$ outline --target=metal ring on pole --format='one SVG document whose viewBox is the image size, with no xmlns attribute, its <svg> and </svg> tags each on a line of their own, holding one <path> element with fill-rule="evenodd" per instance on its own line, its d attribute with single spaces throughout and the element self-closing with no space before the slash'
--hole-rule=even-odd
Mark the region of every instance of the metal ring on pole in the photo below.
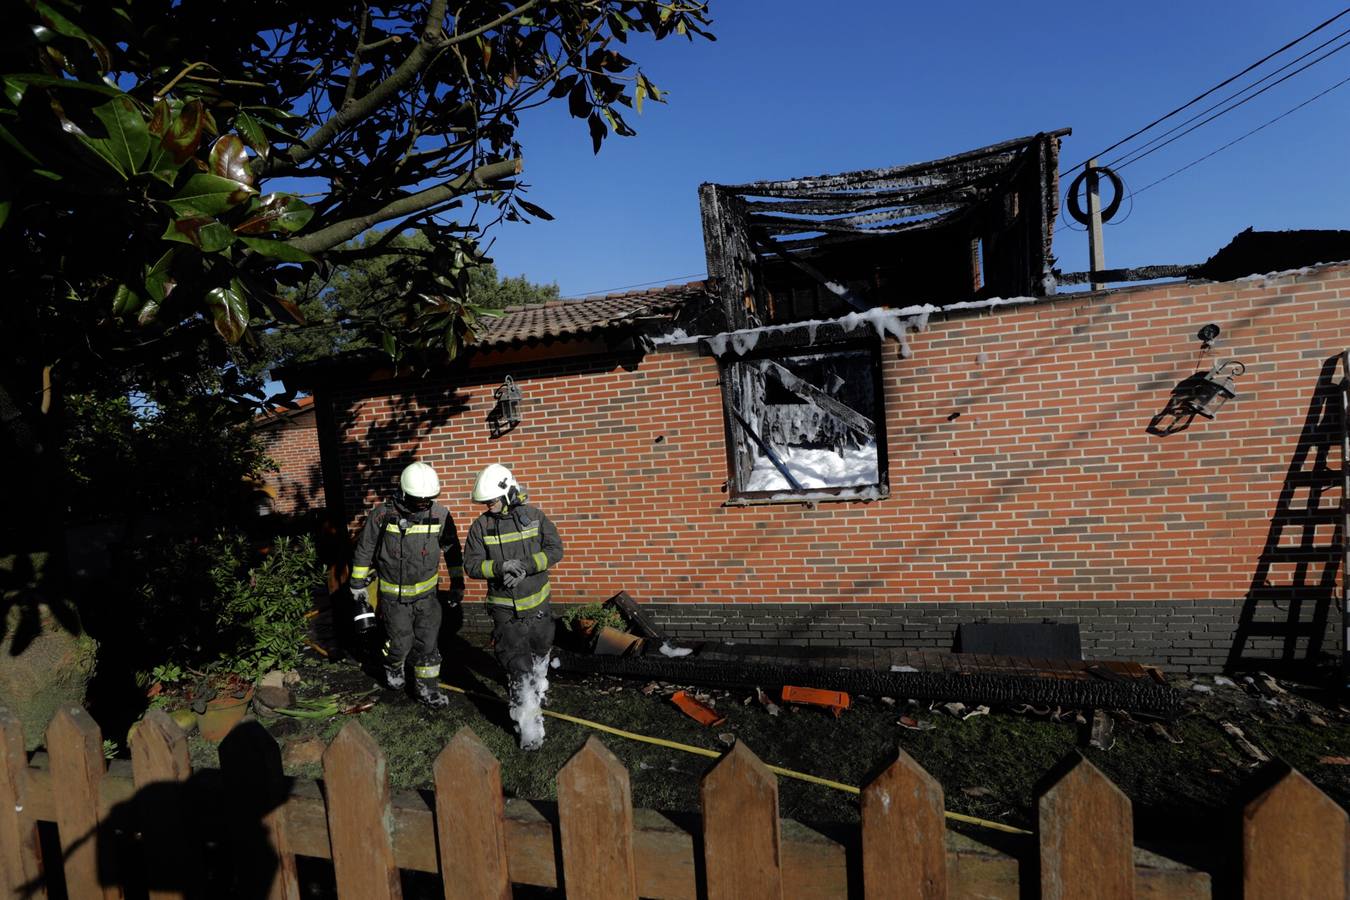
<svg viewBox="0 0 1350 900">
<path fill-rule="evenodd" d="M 1091 172 L 1104 175 L 1113 187 L 1113 196 L 1110 204 L 1101 211 L 1100 216 L 1102 222 L 1110 221 L 1118 211 L 1125 194 L 1122 181 L 1114 171 L 1106 167 L 1090 167 L 1085 169 L 1071 183 L 1066 195 L 1066 199 L 1070 216 L 1080 223 L 1086 225 L 1090 224 L 1089 216 L 1083 211 L 1078 195 L 1079 188 Z"/>
</svg>

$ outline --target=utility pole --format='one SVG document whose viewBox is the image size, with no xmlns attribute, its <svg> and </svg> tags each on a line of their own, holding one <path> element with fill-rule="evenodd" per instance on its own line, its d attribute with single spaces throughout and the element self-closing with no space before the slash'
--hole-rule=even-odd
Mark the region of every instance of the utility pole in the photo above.
<svg viewBox="0 0 1350 900">
<path fill-rule="evenodd" d="M 1096 157 L 1087 161 L 1086 174 L 1086 186 L 1088 206 L 1088 235 L 1090 259 L 1090 272 L 1095 275 L 1105 269 L 1105 264 L 1099 182 Z M 1093 290 L 1104 290 L 1105 284 L 1093 281 L 1091 286 Z"/>
</svg>

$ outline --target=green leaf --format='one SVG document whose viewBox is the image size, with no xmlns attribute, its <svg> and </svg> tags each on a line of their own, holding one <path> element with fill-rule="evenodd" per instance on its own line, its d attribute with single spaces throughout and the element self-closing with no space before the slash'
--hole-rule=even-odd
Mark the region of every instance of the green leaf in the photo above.
<svg viewBox="0 0 1350 900">
<path fill-rule="evenodd" d="M 38 0 L 32 0 L 32 5 L 42 18 L 44 25 L 65 36 L 81 40 L 94 52 L 98 59 L 103 73 L 111 68 L 110 54 L 103 43 L 52 9 L 49 5 Z"/>
<path fill-rule="evenodd" d="M 290 233 L 300 230 L 309 222 L 314 213 L 313 208 L 299 199 L 289 194 L 274 193 L 262 197 L 248 217 L 234 229 L 240 235 L 256 235 L 278 230 Z"/>
<path fill-rule="evenodd" d="M 136 105 L 129 97 L 121 96 L 95 108 L 92 112 L 107 132 L 107 138 L 81 137 L 82 141 L 107 161 L 125 178 L 129 178 L 139 172 L 150 148 L 151 140 L 147 124 Z"/>
<path fill-rule="evenodd" d="M 243 141 L 236 135 L 228 134 L 221 137 L 213 144 L 209 157 L 209 168 L 211 173 L 216 175 L 251 187 L 253 182 L 248 160 Z"/>
<path fill-rule="evenodd" d="M 234 241 L 234 236 L 228 227 L 214 218 L 203 216 L 190 216 L 170 222 L 161 238 L 189 244 L 207 253 L 219 252 L 229 246 Z"/>
<path fill-rule="evenodd" d="M 144 304 L 144 299 L 133 289 L 125 284 L 119 284 L 115 292 L 113 302 L 113 315 L 118 316 L 124 316 L 138 312 Z"/>
<path fill-rule="evenodd" d="M 593 144 L 593 153 L 598 154 L 602 142 L 608 133 L 604 122 L 598 114 L 592 112 L 587 119 L 589 129 Z"/>
<path fill-rule="evenodd" d="M 162 142 L 171 155 L 175 164 L 180 166 L 195 154 L 200 144 L 203 130 L 205 126 L 205 109 L 200 100 L 194 100 L 184 104 L 163 135 Z"/>
<path fill-rule="evenodd" d="M 239 240 L 257 253 L 270 258 L 288 262 L 314 262 L 314 258 L 310 254 L 283 241 L 261 238 L 240 236 Z"/>
<path fill-rule="evenodd" d="M 82 81 L 37 73 L 11 73 L 5 76 L 6 86 L 6 93 L 9 93 L 9 82 L 31 87 L 40 87 L 63 88 L 90 91 L 112 97 L 124 96 L 124 92 L 102 82 L 94 82 Z"/>
<path fill-rule="evenodd" d="M 2 88 L 4 94 L 13 106 L 18 107 L 22 101 L 23 96 L 26 92 L 27 85 L 24 83 L 5 77 L 7 78 L 0 78 L 0 88 Z"/>
<path fill-rule="evenodd" d="M 252 187 L 231 179 L 211 174 L 198 174 L 191 177 L 179 193 L 166 202 L 180 215 L 202 214 L 208 216 L 215 216 L 235 207 L 256 193 Z"/>
<path fill-rule="evenodd" d="M 397 348 L 395 339 L 392 333 L 385 331 L 382 335 L 382 346 L 386 354 L 392 359 L 397 360 Z"/>
<path fill-rule="evenodd" d="M 151 298 L 142 308 L 137 318 L 138 325 L 144 326 L 154 321 L 160 309 L 161 303 Z"/>
<path fill-rule="evenodd" d="M 236 279 L 232 279 L 229 287 L 218 287 L 208 291 L 206 299 L 217 331 L 229 344 L 235 344 L 241 339 L 247 328 L 249 320 L 246 301 L 242 287 Z"/>
<path fill-rule="evenodd" d="M 515 197 L 515 201 L 518 206 L 527 213 L 533 215 L 537 218 L 547 221 L 552 221 L 554 218 L 551 214 L 542 208 L 519 197 Z"/>
<path fill-rule="evenodd" d="M 253 114 L 245 110 L 241 110 L 236 117 L 235 127 L 245 143 L 261 156 L 266 157 L 270 150 L 270 145 L 264 130 L 264 123 Z"/>
<path fill-rule="evenodd" d="M 173 111 L 167 101 L 159 100 L 153 108 L 151 117 L 147 125 L 147 129 L 151 137 L 151 146 L 143 169 L 166 183 L 172 184 L 177 176 L 180 166 L 174 162 L 163 140 L 173 116 Z"/>
<path fill-rule="evenodd" d="M 178 252 L 178 248 L 169 248 L 151 268 L 146 271 L 145 280 L 146 291 L 156 303 L 161 302 L 170 294 L 176 285 L 176 281 L 171 276 L 171 262 Z"/>
</svg>

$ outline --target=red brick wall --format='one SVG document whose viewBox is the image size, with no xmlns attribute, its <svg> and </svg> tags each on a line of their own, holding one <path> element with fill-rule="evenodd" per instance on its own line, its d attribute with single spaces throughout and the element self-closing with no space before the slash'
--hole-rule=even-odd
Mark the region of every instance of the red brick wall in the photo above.
<svg viewBox="0 0 1350 900">
<path fill-rule="evenodd" d="M 266 452 L 277 465 L 277 471 L 266 474 L 266 482 L 277 490 L 277 496 L 271 505 L 272 513 L 278 515 L 296 515 L 326 506 L 320 464 L 320 456 L 314 410 L 309 410 L 268 425 L 257 433 L 264 443 Z"/>
<path fill-rule="evenodd" d="M 926 332 L 911 337 L 913 357 L 903 360 L 893 342 L 883 351 L 891 496 L 878 502 L 724 507 L 727 467 L 717 362 L 685 348 L 652 353 L 635 369 L 554 364 L 550 370 L 509 369 L 525 395 L 523 425 L 500 440 L 490 440 L 485 420 L 500 373 L 470 379 L 485 384 L 377 383 L 333 392 L 347 508 L 356 524 L 374 499 L 390 490 L 402 465 L 416 457 L 437 467 L 462 534 L 477 511 L 468 496 L 475 473 L 490 461 L 506 462 L 562 531 L 568 555 L 553 575 L 556 600 L 601 600 L 624 588 L 646 602 L 807 602 L 1195 600 L 1246 595 L 1324 363 L 1350 345 L 1350 267 L 1330 267 L 1309 273 L 1219 284 L 1141 288 L 934 316 Z M 1236 400 L 1218 415 L 1164 438 L 1146 430 L 1175 385 L 1198 367 L 1196 330 L 1209 321 L 1224 328 L 1213 358 L 1237 357 L 1248 365 Z"/>
</svg>

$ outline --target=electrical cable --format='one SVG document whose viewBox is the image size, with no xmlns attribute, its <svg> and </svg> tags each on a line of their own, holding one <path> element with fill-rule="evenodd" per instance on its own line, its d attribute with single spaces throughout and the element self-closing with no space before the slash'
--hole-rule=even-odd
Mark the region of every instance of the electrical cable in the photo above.
<svg viewBox="0 0 1350 900">
<path fill-rule="evenodd" d="M 1118 168 L 1129 163 L 1121 160 L 1133 161 L 1141 152 L 1212 111 L 1237 98 L 1336 41 L 1350 34 L 1350 29 L 1346 29 L 1331 38 L 1244 87 L 1238 91 L 1199 112 L 1140 146 L 1105 164 L 1107 168 Z M 1229 109 L 1237 108 L 1238 104 Z"/>
<path fill-rule="evenodd" d="M 721 758 L 722 752 L 627 731 L 600 723 L 548 710 L 541 710 L 543 715 L 628 739 L 711 758 Z M 831 788 L 859 796 L 862 792 L 858 787 L 776 766 L 766 764 L 766 768 L 778 775 Z M 952 820 L 1009 833 L 1028 835 L 1032 832 L 1001 823 L 949 811 L 944 811 L 945 816 Z M 464 695 L 506 703 L 503 699 L 495 695 L 476 692 L 442 682 L 441 687 Z"/>
<path fill-rule="evenodd" d="M 1148 156 L 1192 132 L 1254 99 L 1274 87 L 1334 54 L 1350 46 L 1350 41 L 1346 41 L 1332 50 L 1288 74 L 1235 104 L 1211 116 L 1182 132 L 1138 155 L 1118 165 L 1110 164 L 1116 168 L 1123 168 Z"/>
<path fill-rule="evenodd" d="M 629 290 L 635 288 L 674 283 L 688 279 L 699 278 L 707 278 L 706 273 L 692 273 L 692 274 L 676 276 L 647 282 L 605 289 L 600 291 L 593 291 L 568 295 L 558 298 L 562 299 L 577 299 L 601 296 L 606 294 Z"/>
<path fill-rule="evenodd" d="M 1299 37 L 1289 42 L 1253 63 L 1234 75 L 1208 89 L 1194 98 L 1160 117 L 1101 151 L 1092 155 L 1089 159 L 1100 157 L 1144 133 L 1219 90 L 1288 49 L 1296 45 L 1349 13 L 1350 6 L 1324 21 Z M 1076 165 L 1061 172 L 1066 175 L 1086 165 L 1089 160 L 1085 160 Z"/>
<path fill-rule="evenodd" d="M 1280 120 L 1350 82 L 1350 76 L 1280 114 L 1251 130 L 1187 164 L 1131 193 L 1131 197 L 1158 185 L 1253 135 Z"/>
</svg>

